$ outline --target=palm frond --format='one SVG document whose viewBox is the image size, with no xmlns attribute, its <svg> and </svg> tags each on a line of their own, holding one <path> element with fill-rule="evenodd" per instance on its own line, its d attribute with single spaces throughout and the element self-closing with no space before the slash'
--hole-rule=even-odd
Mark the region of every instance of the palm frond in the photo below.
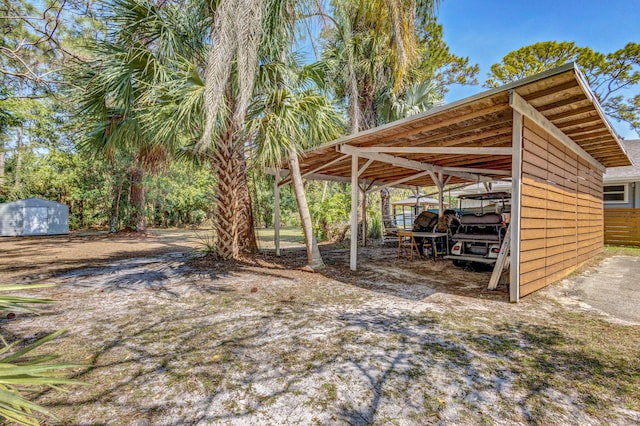
<svg viewBox="0 0 640 426">
<path fill-rule="evenodd" d="M 2 339 L 4 347 L 0 348 L 0 417 L 12 422 L 23 425 L 40 425 L 36 412 L 54 419 L 54 415 L 45 408 L 26 399 L 21 392 L 22 389 L 31 389 L 35 387 L 46 386 L 58 389 L 58 385 L 73 385 L 82 383 L 66 377 L 65 372 L 80 366 L 75 364 L 57 363 L 49 363 L 58 357 L 54 355 L 47 355 L 33 356 L 32 351 L 60 336 L 67 330 L 63 329 L 43 337 L 19 350 L 15 350 L 21 342 L 15 342 L 8 344 Z M 34 312 L 33 308 L 25 307 L 26 304 L 35 304 L 52 303 L 51 299 L 10 296 L 2 294 L 0 298 L 0 311 L 11 311 Z M 17 291 L 38 288 L 52 287 L 52 284 L 39 284 L 35 285 L 8 285 L 0 287 L 0 292 Z"/>
</svg>

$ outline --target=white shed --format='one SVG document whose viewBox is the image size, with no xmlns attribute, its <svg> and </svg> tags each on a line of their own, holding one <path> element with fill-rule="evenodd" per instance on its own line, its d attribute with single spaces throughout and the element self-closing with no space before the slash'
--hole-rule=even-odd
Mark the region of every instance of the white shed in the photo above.
<svg viewBox="0 0 640 426">
<path fill-rule="evenodd" d="M 25 236 L 69 234 L 68 216 L 69 210 L 67 205 L 39 198 L 29 198 L 21 200 L 0 204 L 0 236 Z"/>
</svg>

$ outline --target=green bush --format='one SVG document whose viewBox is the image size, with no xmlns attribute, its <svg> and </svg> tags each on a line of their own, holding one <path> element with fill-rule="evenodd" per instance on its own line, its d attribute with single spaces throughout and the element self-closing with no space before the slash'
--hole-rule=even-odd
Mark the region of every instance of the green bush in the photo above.
<svg viewBox="0 0 640 426">
<path fill-rule="evenodd" d="M 382 225 L 381 214 L 378 210 L 377 212 L 370 214 L 370 217 L 368 229 L 368 238 L 373 239 L 378 239 L 382 238 Z"/>
</svg>

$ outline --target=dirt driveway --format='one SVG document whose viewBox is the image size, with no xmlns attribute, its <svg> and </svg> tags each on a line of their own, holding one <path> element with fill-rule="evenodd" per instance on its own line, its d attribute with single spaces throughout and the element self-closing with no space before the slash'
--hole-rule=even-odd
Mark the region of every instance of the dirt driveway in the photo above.
<svg viewBox="0 0 640 426">
<path fill-rule="evenodd" d="M 91 266 L 109 259 L 116 259 L 132 257 L 143 257 L 150 254 L 190 251 L 199 247 L 199 239 L 196 231 L 158 229 L 151 231 L 145 236 L 137 236 L 129 234 L 111 234 L 95 231 L 73 233 L 63 236 L 23 237 L 0 237 L 0 283 L 8 283 L 14 278 L 18 277 L 22 280 L 44 279 L 56 272 L 86 266 Z M 202 235 L 207 231 L 201 231 Z"/>
<path fill-rule="evenodd" d="M 45 280 L 59 284 L 33 293 L 58 300 L 39 315 L 19 315 L 14 319 L 0 319 L 0 329 L 7 340 L 31 340 L 68 325 L 68 333 L 41 349 L 63 354 L 63 361 L 84 364 L 74 374 L 89 386 L 73 387 L 68 394 L 45 391 L 36 399 L 61 417 L 63 424 L 152 425 L 253 425 L 336 424 L 340 425 L 511 424 L 640 424 L 640 327 L 615 323 L 596 313 L 557 303 L 557 298 L 545 290 L 510 305 L 506 288 L 491 293 L 484 288 L 490 272 L 470 273 L 443 262 L 412 262 L 396 259 L 394 248 L 369 248 L 359 251 L 359 272 L 349 271 L 348 249 L 322 250 L 328 269 L 314 275 L 295 269 L 305 263 L 302 251 L 287 248 L 280 260 L 266 255 L 244 262 L 228 263 L 192 256 L 198 239 L 192 234 L 168 230 L 143 239 L 101 236 L 79 240 L 0 241 L 3 282 Z"/>
</svg>

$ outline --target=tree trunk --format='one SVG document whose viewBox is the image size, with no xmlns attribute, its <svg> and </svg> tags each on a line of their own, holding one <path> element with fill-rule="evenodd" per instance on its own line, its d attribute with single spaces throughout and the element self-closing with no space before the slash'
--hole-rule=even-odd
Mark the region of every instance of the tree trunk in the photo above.
<svg viewBox="0 0 640 426">
<path fill-rule="evenodd" d="M 302 223 L 308 260 L 308 267 L 315 271 L 326 267 L 322 259 L 314 232 L 313 231 L 311 218 L 304 190 L 298 159 L 297 153 L 293 148 L 289 154 L 289 161 L 292 180 L 292 184 L 294 191 L 298 208 Z"/>
<path fill-rule="evenodd" d="M 242 254 L 254 255 L 258 250 L 256 238 L 252 206 L 252 200 L 247 173 L 246 158 L 241 150 L 238 154 L 239 155 L 238 182 L 238 189 L 237 193 L 239 206 L 238 213 L 238 238 L 239 252 Z"/>
<path fill-rule="evenodd" d="M 23 123 L 19 123 L 21 124 L 17 127 L 16 150 L 16 158 L 14 176 L 14 189 L 19 190 L 21 179 L 22 154 L 23 140 Z M 23 83 L 20 79 L 19 88 L 19 95 L 21 99 L 23 96 Z"/>
<path fill-rule="evenodd" d="M 4 193 L 5 175 L 5 144 L 3 140 L 0 140 L 0 194 Z"/>
<path fill-rule="evenodd" d="M 216 145 L 214 149 L 214 158 L 213 165 L 216 178 L 216 192 L 217 198 L 214 225 L 218 243 L 217 247 L 219 256 L 223 259 L 230 260 L 238 257 L 240 251 L 238 241 L 238 213 L 239 209 L 238 196 L 238 175 L 239 166 L 237 151 L 234 147 L 233 126 L 230 127 L 222 138 Z"/>
<path fill-rule="evenodd" d="M 21 125 L 17 129 L 16 148 L 15 153 L 16 151 L 16 159 L 14 175 L 14 186 L 17 191 L 20 185 L 21 179 L 20 180 L 21 174 L 22 159 L 23 137 L 23 130 Z"/>
<path fill-rule="evenodd" d="M 114 233 L 118 231 L 118 224 L 120 220 L 120 205 L 122 194 L 123 186 L 123 182 L 121 178 L 120 181 L 114 184 L 112 194 L 113 194 L 112 205 L 110 214 L 109 225 L 109 232 Z"/>
<path fill-rule="evenodd" d="M 146 232 L 145 200 L 145 189 L 143 184 L 144 172 L 137 159 L 134 159 L 134 164 L 130 170 L 131 186 L 130 188 L 131 212 L 129 228 L 138 232 Z"/>
<path fill-rule="evenodd" d="M 385 230 L 395 227 L 394 223 L 394 219 L 391 214 L 390 197 L 390 192 L 388 188 L 380 189 L 381 205 L 381 211 L 383 226 Z"/>
</svg>

